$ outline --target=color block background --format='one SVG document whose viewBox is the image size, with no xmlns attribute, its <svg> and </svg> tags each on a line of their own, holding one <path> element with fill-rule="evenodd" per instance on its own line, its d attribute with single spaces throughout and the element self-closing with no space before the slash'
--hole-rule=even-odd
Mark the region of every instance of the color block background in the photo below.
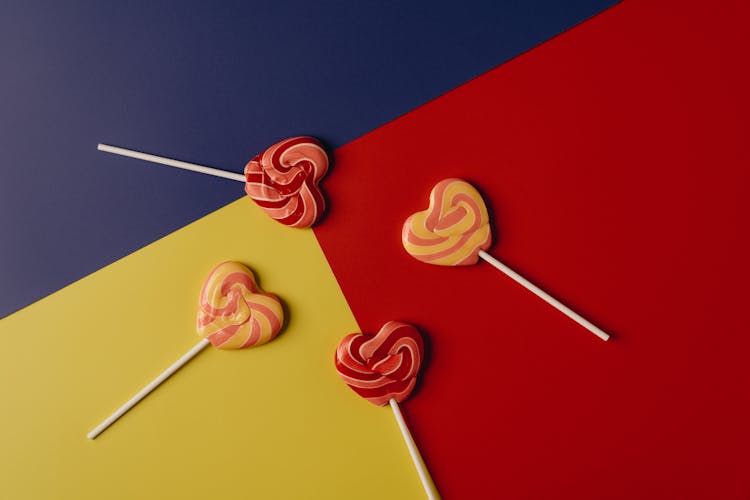
<svg viewBox="0 0 750 500">
<path fill-rule="evenodd" d="M 131 499 L 136 498 L 345 498 L 420 497 L 420 486 L 390 410 L 375 407 L 352 395 L 332 368 L 332 357 L 342 333 L 358 329 L 311 231 L 290 231 L 269 219 L 244 198 L 3 320 L 0 327 L 5 346 L 0 352 L 0 394 L 4 407 L 0 437 L 0 493 L 3 498 Z M 204 276 L 222 260 L 237 260 L 249 264 L 264 289 L 277 294 L 287 308 L 288 322 L 282 336 L 265 346 L 241 351 L 221 351 L 209 347 L 97 439 L 89 442 L 84 435 L 199 340 L 194 327 L 198 293 Z"/>
<path fill-rule="evenodd" d="M 76 0 L 64 3 L 6 0 L 0 6 L 0 152 L 0 232 L 4 235 L 0 253 L 0 318 L 244 195 L 233 183 L 139 165 L 96 152 L 96 143 L 103 142 L 235 171 L 261 150 L 284 137 L 307 134 L 319 137 L 336 148 L 532 47 L 611 5 L 615 0 L 548 0 L 510 1 L 364 2 L 287 0 L 267 2 L 134 1 L 115 4 Z"/>
<path fill-rule="evenodd" d="M 320 131 L 336 148 L 336 165 L 324 183 L 332 210 L 316 231 L 292 232 L 271 223 L 247 200 L 240 200 L 1 321 L 0 332 L 8 340 L 0 358 L 0 396 L 7 406 L 0 429 L 0 492 L 11 498 L 188 498 L 257 496 L 264 498 L 420 498 L 422 492 L 390 413 L 361 401 L 336 378 L 331 357 L 338 338 L 357 328 L 373 331 L 389 318 L 416 322 L 428 334 L 429 358 L 420 389 L 403 407 L 444 498 L 747 498 L 750 494 L 746 352 L 743 287 L 750 275 L 746 221 L 748 83 L 745 4 L 733 1 L 715 9 L 698 3 L 628 1 L 387 125 L 344 145 L 376 122 L 341 140 Z M 426 205 L 430 185 L 446 176 L 463 176 L 483 190 L 493 214 L 497 240 L 492 252 L 614 334 L 605 345 L 485 265 L 464 269 L 436 268 L 411 260 L 397 240 L 403 218 Z M 193 317 L 199 282 L 214 264 L 232 257 L 254 268 L 263 287 L 280 295 L 292 318 L 283 336 L 265 347 L 238 353 L 206 351 L 93 444 L 83 434 L 195 342 Z M 103 251 L 128 252 L 117 235 L 164 234 L 162 212 L 137 213 L 153 200 L 197 211 L 176 221 L 174 228 L 214 206 L 213 195 L 239 186 L 107 156 L 110 199 L 98 206 L 105 216 L 116 208 L 134 218 L 93 232 Z M 252 151 L 213 147 L 226 140 L 247 145 L 245 133 L 263 124 L 220 128 L 209 141 L 187 140 L 186 129 L 198 139 L 212 122 L 170 113 L 193 84 L 182 78 L 185 87 L 150 97 L 164 111 L 142 129 L 120 128 L 147 149 L 208 163 L 231 150 L 239 166 Z M 483 44 L 460 52 L 463 59 L 482 60 Z M 150 126 L 171 130 L 172 138 L 147 136 Z M 154 38 L 133 61 L 164 47 Z M 148 112 L 135 96 L 126 108 L 135 115 Z M 219 116 L 239 116 L 243 109 L 227 105 Z M 193 108 L 213 117 L 214 107 L 196 102 Z M 99 250 L 86 248 L 81 261 L 90 264 Z M 48 200 L 33 209 L 47 215 L 55 204 Z M 92 149 L 86 172 L 102 160 Z M 209 51 L 208 35 L 192 47 Z M 60 207 L 74 196 L 61 189 Z M 112 175 L 134 175 L 128 185 Z M 179 202 L 187 191 L 196 204 Z M 434 15 L 448 21 L 450 8 Z"/>
<path fill-rule="evenodd" d="M 530 52 L 336 151 L 338 167 L 325 184 L 333 206 L 347 206 L 348 211 L 334 211 L 315 231 L 361 327 L 373 330 L 390 315 L 414 322 L 430 333 L 432 355 L 421 392 L 409 402 L 410 417 L 445 498 L 749 498 L 750 430 L 747 313 L 745 286 L 750 278 L 750 241 L 746 229 L 750 219 L 747 126 L 750 107 L 744 3 L 726 4 L 722 11 L 691 3 L 625 2 Z M 426 207 L 431 186 L 446 177 L 465 177 L 481 188 L 494 215 L 496 242 L 490 252 L 615 335 L 608 344 L 599 340 L 484 263 L 468 269 L 430 267 L 407 256 L 399 242 L 401 225 L 407 216 Z M 389 290 L 373 301 L 373 281 Z M 355 180 L 367 189 L 351 189 Z"/>
</svg>

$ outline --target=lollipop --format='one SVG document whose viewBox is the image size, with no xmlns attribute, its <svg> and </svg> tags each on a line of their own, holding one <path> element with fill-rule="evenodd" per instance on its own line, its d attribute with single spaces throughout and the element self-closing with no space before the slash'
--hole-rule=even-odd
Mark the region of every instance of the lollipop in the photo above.
<svg viewBox="0 0 750 500">
<path fill-rule="evenodd" d="M 358 394 L 375 405 L 380 406 L 390 405 L 426 493 L 430 499 L 438 498 L 438 494 L 404 419 L 398 404 L 408 398 L 414 388 L 424 353 L 423 341 L 417 329 L 412 325 L 397 321 L 388 321 L 376 335 L 366 334 L 351 334 L 344 337 L 338 346 L 335 357 L 336 370 L 345 383 Z"/>
<path fill-rule="evenodd" d="M 429 207 L 408 217 L 403 225 L 402 236 L 402 243 L 407 252 L 415 258 L 426 263 L 444 266 L 462 266 L 476 264 L 480 258 L 484 260 L 561 312 L 603 340 L 609 340 L 608 334 L 566 306 L 501 262 L 485 252 L 491 245 L 491 236 L 489 216 L 483 198 L 472 185 L 462 180 L 451 178 L 440 182 L 431 190 Z"/>
<path fill-rule="evenodd" d="M 98 150 L 216 176 L 244 182 L 247 195 L 252 199 L 270 216 L 279 222 L 290 227 L 304 228 L 312 226 L 322 216 L 325 206 L 325 201 L 319 186 L 320 181 L 327 171 L 329 164 L 328 156 L 319 141 L 312 137 L 299 136 L 286 139 L 276 143 L 254 158 L 246 165 L 244 175 L 103 144 L 98 144 Z"/>
<path fill-rule="evenodd" d="M 170 376 L 206 347 L 210 344 L 220 349 L 239 349 L 261 345 L 275 338 L 283 323 L 283 310 L 280 302 L 274 295 L 263 292 L 258 286 L 251 271 L 241 264 L 234 262 L 224 262 L 211 271 L 200 292 L 199 307 L 196 328 L 202 340 L 87 435 L 90 440 L 95 438 Z"/>
</svg>

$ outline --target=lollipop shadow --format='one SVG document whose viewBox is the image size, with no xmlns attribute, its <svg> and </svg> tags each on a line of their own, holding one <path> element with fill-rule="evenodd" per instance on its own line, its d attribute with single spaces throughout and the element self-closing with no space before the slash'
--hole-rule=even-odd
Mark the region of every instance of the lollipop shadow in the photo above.
<svg viewBox="0 0 750 500">
<path fill-rule="evenodd" d="M 289 309 L 286 302 L 283 298 L 276 294 L 274 294 L 278 299 L 281 305 L 284 317 L 282 322 L 280 328 L 279 332 L 274 340 L 281 336 L 285 333 L 290 321 L 289 318 Z"/>
<path fill-rule="evenodd" d="M 423 342 L 424 352 L 424 357 L 419 371 L 420 375 L 416 378 L 416 382 L 412 392 L 412 396 L 420 391 L 423 381 L 423 377 L 422 375 L 431 362 L 433 354 L 433 348 L 431 338 L 427 336 L 421 326 L 416 326 L 416 324 L 409 322 L 411 324 L 415 326 L 419 332 Z"/>
<path fill-rule="evenodd" d="M 319 184 L 324 184 L 327 178 L 330 177 L 332 169 L 334 168 L 335 164 L 333 153 L 332 155 L 333 150 L 330 144 L 327 140 L 316 137 L 326 152 L 328 157 L 328 167 L 325 176 L 320 180 Z M 324 188 L 319 186 L 319 190 L 323 200 L 325 208 L 312 227 L 316 227 L 327 218 L 329 210 L 329 199 Z"/>
</svg>

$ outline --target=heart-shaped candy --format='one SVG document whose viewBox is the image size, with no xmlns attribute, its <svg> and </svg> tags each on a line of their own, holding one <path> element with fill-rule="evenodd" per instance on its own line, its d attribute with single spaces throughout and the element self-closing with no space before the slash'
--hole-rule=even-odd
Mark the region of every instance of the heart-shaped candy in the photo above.
<svg viewBox="0 0 750 500">
<path fill-rule="evenodd" d="M 239 349 L 263 344 L 275 338 L 283 323 L 283 309 L 278 298 L 271 294 L 263 292 L 258 286 L 251 271 L 242 264 L 235 262 L 224 262 L 212 270 L 203 285 L 200 295 L 197 322 L 197 331 L 198 335 L 209 340 L 214 347 L 225 349 Z"/>
<path fill-rule="evenodd" d="M 432 264 L 447 266 L 470 265 L 477 263 L 479 250 L 486 250 L 491 244 L 491 233 L 487 209 L 479 192 L 470 184 L 462 180 L 451 178 L 440 182 L 431 190 L 429 207 L 425 210 L 414 214 L 407 218 L 403 226 L 402 235 L 402 243 L 407 252 L 418 260 Z"/>
<path fill-rule="evenodd" d="M 325 201 L 318 183 L 328 170 L 329 158 L 319 141 L 312 137 L 301 136 L 286 139 L 275 144 L 251 160 L 245 167 L 246 186 L 244 191 L 270 216 L 286 226 L 303 228 L 312 226 L 322 215 L 325 208 Z"/>
<path fill-rule="evenodd" d="M 424 355 L 423 341 L 417 329 L 409 324 L 397 321 L 388 321 L 376 335 L 366 334 L 351 334 L 342 339 L 336 351 L 335 364 L 337 371 L 346 384 L 361 396 L 376 405 L 383 406 L 392 398 L 400 403 L 408 397 L 416 384 L 416 380 Z"/>
</svg>

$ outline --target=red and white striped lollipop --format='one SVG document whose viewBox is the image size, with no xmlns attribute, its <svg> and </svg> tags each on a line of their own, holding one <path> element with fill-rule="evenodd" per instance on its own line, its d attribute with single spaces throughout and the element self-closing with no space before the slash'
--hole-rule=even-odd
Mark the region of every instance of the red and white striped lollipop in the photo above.
<svg viewBox="0 0 750 500">
<path fill-rule="evenodd" d="M 319 186 L 320 181 L 327 171 L 329 163 L 327 154 L 317 139 L 310 137 L 294 137 L 275 144 L 251 160 L 245 167 L 245 191 L 268 215 L 283 224 L 293 227 L 310 227 L 319 219 L 325 208 L 325 201 Z"/>
<path fill-rule="evenodd" d="M 439 497 L 438 493 L 399 408 L 399 403 L 407 399 L 415 387 L 417 376 L 424 358 L 423 340 L 418 330 L 412 325 L 397 321 L 388 321 L 377 334 L 357 333 L 348 335 L 341 340 L 336 351 L 335 366 L 339 375 L 350 388 L 365 399 L 378 406 L 390 405 L 403 436 L 428 498 L 433 499 Z"/>
<path fill-rule="evenodd" d="M 272 294 L 263 292 L 257 284 L 253 274 L 249 269 L 240 263 L 228 261 L 218 265 L 209 274 L 200 292 L 196 329 L 202 340 L 87 435 L 90 440 L 95 438 L 185 364 L 210 344 L 219 349 L 242 349 L 261 345 L 274 339 L 280 331 L 284 320 L 283 308 L 278 298 Z"/>
<path fill-rule="evenodd" d="M 319 220 L 325 209 L 325 199 L 318 184 L 329 168 L 329 157 L 318 139 L 306 136 L 285 139 L 275 144 L 256 156 L 246 165 L 244 174 L 236 173 L 103 144 L 98 144 L 98 150 L 238 181 L 245 183 L 245 192 L 270 216 L 279 222 L 290 227 L 303 228 L 311 227 Z"/>
</svg>

